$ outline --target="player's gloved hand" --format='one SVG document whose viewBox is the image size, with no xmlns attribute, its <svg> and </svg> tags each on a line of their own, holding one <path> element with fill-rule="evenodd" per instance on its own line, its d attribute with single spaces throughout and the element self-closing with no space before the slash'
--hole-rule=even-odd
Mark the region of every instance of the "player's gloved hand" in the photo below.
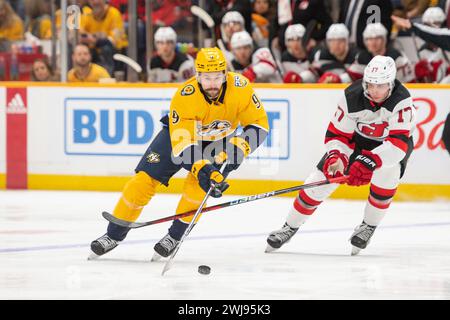
<svg viewBox="0 0 450 320">
<path fill-rule="evenodd" d="M 369 151 L 363 150 L 362 153 L 355 157 L 355 161 L 351 165 L 348 171 L 348 175 L 347 184 L 353 186 L 359 186 L 368 184 L 371 181 L 374 170 L 381 167 L 382 163 L 381 158 L 377 155 Z"/>
<path fill-rule="evenodd" d="M 339 75 L 336 74 L 332 72 L 325 72 L 319 79 L 317 82 L 320 83 L 340 83 L 342 82 L 339 76 Z"/>
<path fill-rule="evenodd" d="M 417 62 L 415 66 L 415 71 L 416 79 L 419 81 L 428 81 L 432 78 L 432 74 L 433 70 L 432 67 L 428 61 L 424 59 L 422 59 Z"/>
<path fill-rule="evenodd" d="M 249 79 L 249 81 L 253 83 L 256 79 L 257 76 L 252 67 L 247 67 L 242 73 L 242 75 Z"/>
<path fill-rule="evenodd" d="M 223 176 L 227 177 L 230 172 L 236 170 L 241 165 L 243 161 L 251 152 L 251 148 L 248 142 L 244 139 L 240 137 L 236 136 L 231 138 L 228 143 L 227 148 L 226 154 L 227 162 L 226 166 L 223 172 Z"/>
<path fill-rule="evenodd" d="M 283 79 L 283 82 L 286 83 L 301 83 L 303 82 L 301 77 L 298 73 L 291 71 L 290 71 L 286 73 Z"/>
<path fill-rule="evenodd" d="M 324 162 L 322 170 L 327 179 L 339 177 L 343 176 L 348 166 L 349 160 L 346 154 L 342 153 L 337 150 L 330 150 Z"/>
<path fill-rule="evenodd" d="M 199 160 L 193 164 L 191 171 L 194 176 L 198 179 L 200 187 L 206 192 L 212 187 L 213 187 L 210 194 L 212 197 L 217 198 L 221 197 L 223 192 L 228 189 L 229 185 L 225 180 L 224 176 L 220 172 L 218 168 L 207 160 Z"/>
</svg>

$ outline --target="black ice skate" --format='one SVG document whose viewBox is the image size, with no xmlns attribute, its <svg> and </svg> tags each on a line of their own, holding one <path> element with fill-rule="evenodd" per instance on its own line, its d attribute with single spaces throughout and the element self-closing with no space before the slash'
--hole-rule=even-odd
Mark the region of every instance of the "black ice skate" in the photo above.
<svg viewBox="0 0 450 320">
<path fill-rule="evenodd" d="M 151 260 L 152 261 L 156 261 L 160 259 L 162 258 L 160 257 L 166 257 L 170 256 L 176 247 L 179 242 L 179 241 L 173 238 L 168 234 L 162 238 L 158 243 L 156 243 L 154 247 L 155 253 Z"/>
<path fill-rule="evenodd" d="M 281 229 L 272 232 L 267 239 L 268 246 L 266 248 L 265 252 L 268 253 L 280 248 L 283 245 L 289 241 L 296 232 L 297 232 L 298 228 L 294 228 L 290 227 L 286 222 Z"/>
<path fill-rule="evenodd" d="M 91 248 L 92 252 L 88 258 L 88 260 L 92 260 L 97 258 L 102 255 L 112 250 L 116 247 L 118 246 L 119 242 L 111 238 L 106 234 L 91 242 Z"/>
<path fill-rule="evenodd" d="M 360 225 L 355 228 L 355 230 L 350 239 L 350 241 L 352 245 L 352 251 L 351 255 L 357 255 L 361 250 L 366 248 L 376 228 L 376 226 L 371 226 L 367 224 L 363 221 Z"/>
</svg>

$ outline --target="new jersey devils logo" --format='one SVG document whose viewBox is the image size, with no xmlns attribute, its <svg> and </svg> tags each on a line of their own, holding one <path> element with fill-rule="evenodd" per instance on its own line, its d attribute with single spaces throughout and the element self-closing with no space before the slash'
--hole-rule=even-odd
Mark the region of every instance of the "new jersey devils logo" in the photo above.
<svg viewBox="0 0 450 320">
<path fill-rule="evenodd" d="M 380 123 L 361 123 L 361 122 L 357 124 L 358 130 L 363 134 L 368 137 L 375 138 L 383 138 L 387 136 L 388 132 L 387 128 L 389 124 L 387 124 L 389 123 L 384 121 Z"/>
</svg>

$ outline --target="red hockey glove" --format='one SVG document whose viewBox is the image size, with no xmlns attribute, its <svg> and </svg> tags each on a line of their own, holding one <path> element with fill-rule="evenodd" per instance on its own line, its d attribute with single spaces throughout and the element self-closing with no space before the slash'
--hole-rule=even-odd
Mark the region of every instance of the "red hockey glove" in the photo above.
<svg viewBox="0 0 450 320">
<path fill-rule="evenodd" d="M 291 71 L 290 71 L 286 73 L 283 79 L 283 82 L 286 83 L 301 83 L 303 82 L 301 77 L 298 73 Z"/>
<path fill-rule="evenodd" d="M 319 78 L 318 83 L 341 83 L 341 79 L 340 79 L 339 75 L 336 74 L 332 72 L 326 72 Z"/>
<path fill-rule="evenodd" d="M 433 68 L 427 60 L 422 59 L 417 62 L 415 66 L 415 75 L 417 80 L 420 81 L 429 81 L 432 77 Z"/>
<path fill-rule="evenodd" d="M 343 176 L 347 168 L 349 161 L 347 155 L 336 150 L 332 150 L 328 152 L 328 156 L 325 160 L 322 170 L 327 179 Z"/>
<path fill-rule="evenodd" d="M 382 164 L 381 158 L 377 155 L 369 151 L 363 150 L 361 154 L 356 157 L 354 162 L 350 166 L 348 173 L 349 178 L 347 180 L 347 184 L 353 186 L 359 186 L 368 184 L 371 181 L 374 170 L 380 167 Z"/>
<path fill-rule="evenodd" d="M 253 69 L 250 67 L 249 67 L 243 71 L 242 74 L 244 76 L 249 79 L 249 81 L 253 83 L 256 79 L 257 76 Z"/>
</svg>

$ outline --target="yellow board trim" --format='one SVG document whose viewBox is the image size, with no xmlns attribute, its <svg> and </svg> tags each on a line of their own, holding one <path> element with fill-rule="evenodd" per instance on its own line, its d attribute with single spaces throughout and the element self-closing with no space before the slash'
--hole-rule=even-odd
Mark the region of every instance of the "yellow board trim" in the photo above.
<svg viewBox="0 0 450 320">
<path fill-rule="evenodd" d="M 184 83 L 173 84 L 175 83 L 129 83 L 125 82 L 115 83 L 106 83 L 102 84 L 98 83 L 80 82 L 71 83 L 51 82 L 22 82 L 6 81 L 1 83 L 0 87 L 8 87 L 12 88 L 21 87 L 83 87 L 106 88 L 131 88 L 129 89 L 138 88 L 178 88 Z M 270 88 L 271 89 L 343 89 L 350 85 L 350 83 L 346 84 L 329 84 L 309 83 L 299 84 L 269 83 L 253 83 L 251 87 L 266 89 Z M 412 83 L 406 83 L 405 86 L 410 89 L 450 89 L 450 84 Z"/>
<path fill-rule="evenodd" d="M 4 174 L 0 173 L 0 189 L 6 189 L 6 174 Z"/>
<path fill-rule="evenodd" d="M 85 176 L 63 175 L 46 175 L 30 174 L 28 177 L 28 188 L 36 190 L 75 190 L 98 191 L 121 191 L 123 187 L 130 177 L 106 176 Z M 412 184 L 401 184 L 394 199 L 398 201 L 411 201 L 450 200 L 450 185 Z M 304 183 L 300 181 L 247 180 L 235 180 L 229 179 L 230 187 L 225 194 L 230 195 L 248 195 L 261 193 L 291 187 Z M 369 186 L 359 187 L 350 187 L 342 184 L 336 191 L 331 198 L 340 199 L 363 200 L 367 199 L 369 192 Z M 157 192 L 162 193 L 181 193 L 183 188 L 184 178 L 172 178 L 169 187 L 159 186 Z M 295 197 L 296 192 L 286 194 L 283 196 Z"/>
</svg>

